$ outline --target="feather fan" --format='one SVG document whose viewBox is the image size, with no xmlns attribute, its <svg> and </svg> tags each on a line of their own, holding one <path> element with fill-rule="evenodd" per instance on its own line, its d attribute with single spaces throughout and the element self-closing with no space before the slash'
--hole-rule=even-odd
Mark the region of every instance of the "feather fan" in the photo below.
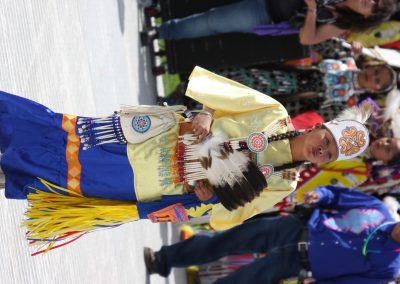
<svg viewBox="0 0 400 284">
<path fill-rule="evenodd" d="M 198 153 L 200 162 L 205 171 L 207 179 L 213 188 L 214 192 L 218 197 L 222 205 L 229 210 L 233 210 L 250 202 L 259 195 L 267 185 L 266 179 L 258 168 L 249 158 L 247 154 L 241 151 L 226 149 L 220 145 L 225 141 L 220 137 L 215 136 L 202 143 L 199 147 Z"/>
</svg>

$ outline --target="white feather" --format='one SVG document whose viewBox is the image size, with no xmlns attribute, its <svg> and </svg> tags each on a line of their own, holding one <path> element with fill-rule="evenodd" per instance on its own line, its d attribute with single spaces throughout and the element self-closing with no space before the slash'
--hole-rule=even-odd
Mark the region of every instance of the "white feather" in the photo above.
<svg viewBox="0 0 400 284">
<path fill-rule="evenodd" d="M 368 102 L 369 101 L 364 101 L 360 106 L 356 106 L 346 109 L 340 113 L 336 119 L 337 120 L 339 121 L 344 120 L 355 120 L 361 123 L 365 123 L 371 115 L 373 113 L 374 109 L 373 105 Z"/>
<path fill-rule="evenodd" d="M 211 157 L 212 159 L 211 167 L 206 170 L 206 174 L 207 178 L 211 184 L 216 186 L 220 186 L 227 183 L 232 186 L 236 183 L 240 182 L 241 179 L 245 179 L 243 172 L 246 169 L 249 162 L 249 158 L 243 152 L 235 151 L 229 154 L 229 157 L 226 159 L 221 159 L 221 150 L 223 150 L 221 144 L 226 140 L 221 137 L 216 137 L 214 136 L 199 146 L 198 154 L 200 158 L 201 157 L 207 158 Z"/>
<path fill-rule="evenodd" d="M 400 112 L 392 117 L 391 124 L 391 128 L 393 132 L 393 134 L 396 139 L 400 139 Z"/>
<path fill-rule="evenodd" d="M 400 139 L 400 92 L 398 89 L 394 89 L 387 95 L 386 100 L 386 106 L 384 116 L 386 121 L 387 120 L 391 119 L 391 128 L 393 132 L 395 138 Z"/>
<path fill-rule="evenodd" d="M 400 104 L 400 91 L 397 89 L 395 89 L 388 93 L 388 94 L 386 98 L 385 119 L 393 119 L 393 117 L 398 116 Z"/>
</svg>

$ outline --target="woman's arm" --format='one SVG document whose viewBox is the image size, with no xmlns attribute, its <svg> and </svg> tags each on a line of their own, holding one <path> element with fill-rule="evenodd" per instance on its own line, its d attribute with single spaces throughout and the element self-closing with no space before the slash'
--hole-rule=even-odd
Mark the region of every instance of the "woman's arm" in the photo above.
<svg viewBox="0 0 400 284">
<path fill-rule="evenodd" d="M 317 9 L 316 5 L 315 0 L 305 0 L 308 8 L 304 24 L 300 31 L 300 40 L 301 44 L 306 45 L 311 45 L 315 44 L 320 43 L 333 37 L 339 36 L 346 31 L 332 24 L 327 24 L 317 27 L 316 23 L 317 17 Z"/>
<path fill-rule="evenodd" d="M 318 28 L 314 27 L 308 27 L 307 19 L 308 17 L 307 16 L 305 23 L 303 27 L 300 31 L 300 40 L 301 44 L 306 45 L 311 45 L 323 42 L 333 37 L 337 37 L 342 35 L 346 30 L 341 29 L 336 26 L 332 24 L 326 24 L 319 27 Z M 315 22 L 313 25 L 315 26 Z"/>
<path fill-rule="evenodd" d="M 284 107 L 272 98 L 237 82 L 231 80 L 223 77 L 197 66 L 190 75 L 188 87 L 185 95 L 210 108 L 216 111 L 215 112 L 214 116 L 217 117 L 228 115 L 245 113 L 265 108 L 276 109 Z"/>
</svg>

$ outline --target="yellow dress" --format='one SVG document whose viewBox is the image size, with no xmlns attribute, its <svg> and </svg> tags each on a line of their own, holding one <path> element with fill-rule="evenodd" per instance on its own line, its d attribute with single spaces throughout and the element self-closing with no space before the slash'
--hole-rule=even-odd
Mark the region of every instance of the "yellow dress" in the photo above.
<svg viewBox="0 0 400 284">
<path fill-rule="evenodd" d="M 144 218 L 157 222 L 164 221 L 182 221 L 210 214 L 210 223 L 216 230 L 224 230 L 239 224 L 249 218 L 270 208 L 294 191 L 297 182 L 289 177 L 295 175 L 296 169 L 289 170 L 288 178 L 273 174 L 268 180 L 268 184 L 259 197 L 244 206 L 229 212 L 221 204 L 202 203 L 192 194 L 188 194 L 182 184 L 164 183 L 159 170 L 165 165 L 165 149 L 176 149 L 179 133 L 179 122 L 168 131 L 139 144 L 118 145 L 126 148 L 127 159 L 124 173 L 115 171 L 107 177 L 113 184 L 120 184 L 126 177 L 121 175 L 133 173 L 133 179 L 122 186 L 129 196 L 135 194 L 135 200 L 85 195 L 53 183 L 42 177 L 29 188 L 36 191 L 28 195 L 29 207 L 23 224 L 29 232 L 26 237 L 40 245 L 48 243 L 46 251 L 55 247 L 61 242 L 77 238 L 88 232 L 107 227 L 112 227 Z M 270 97 L 238 83 L 215 74 L 197 66 L 192 72 L 186 95 L 215 110 L 214 119 L 211 129 L 214 134 L 219 134 L 229 138 L 245 138 L 251 133 L 271 129 L 280 121 L 287 118 L 288 114 L 282 105 Z M 254 156 L 257 165 L 270 164 L 275 167 L 293 162 L 288 139 L 279 141 L 271 142 L 265 151 Z M 116 166 L 111 161 L 106 159 L 102 173 L 106 174 L 108 170 Z M 111 186 L 102 189 L 108 194 L 122 189 Z M 287 133 L 287 126 L 282 126 L 275 134 Z M 103 183 L 96 182 L 93 190 L 100 186 L 104 187 Z M 183 118 L 177 115 L 177 122 Z M 47 188 L 44 192 L 41 187 Z M 88 166 L 83 167 L 87 170 Z"/>
<path fill-rule="evenodd" d="M 229 138 L 246 137 L 252 132 L 265 130 L 288 116 L 286 110 L 280 103 L 268 96 L 236 82 L 217 75 L 197 66 L 190 76 L 186 95 L 208 107 L 215 110 L 214 119 L 211 130 L 215 134 L 221 134 Z M 172 185 L 164 187 L 159 184 L 158 170 L 160 157 L 159 152 L 160 145 L 167 143 L 173 146 L 179 130 L 177 126 L 165 133 L 138 145 L 128 144 L 128 154 L 135 176 L 135 191 L 138 201 L 158 200 L 162 195 L 171 194 L 185 194 L 183 186 Z M 268 180 L 268 186 L 257 199 L 245 206 L 231 212 L 227 210 L 220 204 L 213 205 L 211 213 L 211 224 L 215 229 L 224 230 L 239 224 L 245 220 L 272 207 L 295 189 L 297 182 L 272 175 Z M 271 143 L 266 150 L 257 156 L 257 163 L 261 165 L 266 163 L 276 166 L 293 162 L 288 139 Z M 285 128 L 278 131 L 277 134 L 287 132 Z"/>
</svg>

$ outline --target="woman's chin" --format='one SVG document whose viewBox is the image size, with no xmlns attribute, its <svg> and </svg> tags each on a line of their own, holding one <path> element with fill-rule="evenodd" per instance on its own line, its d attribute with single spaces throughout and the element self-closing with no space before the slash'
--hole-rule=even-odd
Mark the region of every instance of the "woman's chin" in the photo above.
<svg viewBox="0 0 400 284">
<path fill-rule="evenodd" d="M 309 159 L 307 159 L 307 161 L 313 164 L 319 164 L 319 161 L 314 160 L 316 159 L 311 158 Z"/>
<path fill-rule="evenodd" d="M 313 156 L 308 156 L 310 157 L 306 157 L 306 160 L 311 163 L 314 164 L 322 164 L 326 163 L 325 161 L 321 161 L 321 159 L 319 159 Z"/>
</svg>

